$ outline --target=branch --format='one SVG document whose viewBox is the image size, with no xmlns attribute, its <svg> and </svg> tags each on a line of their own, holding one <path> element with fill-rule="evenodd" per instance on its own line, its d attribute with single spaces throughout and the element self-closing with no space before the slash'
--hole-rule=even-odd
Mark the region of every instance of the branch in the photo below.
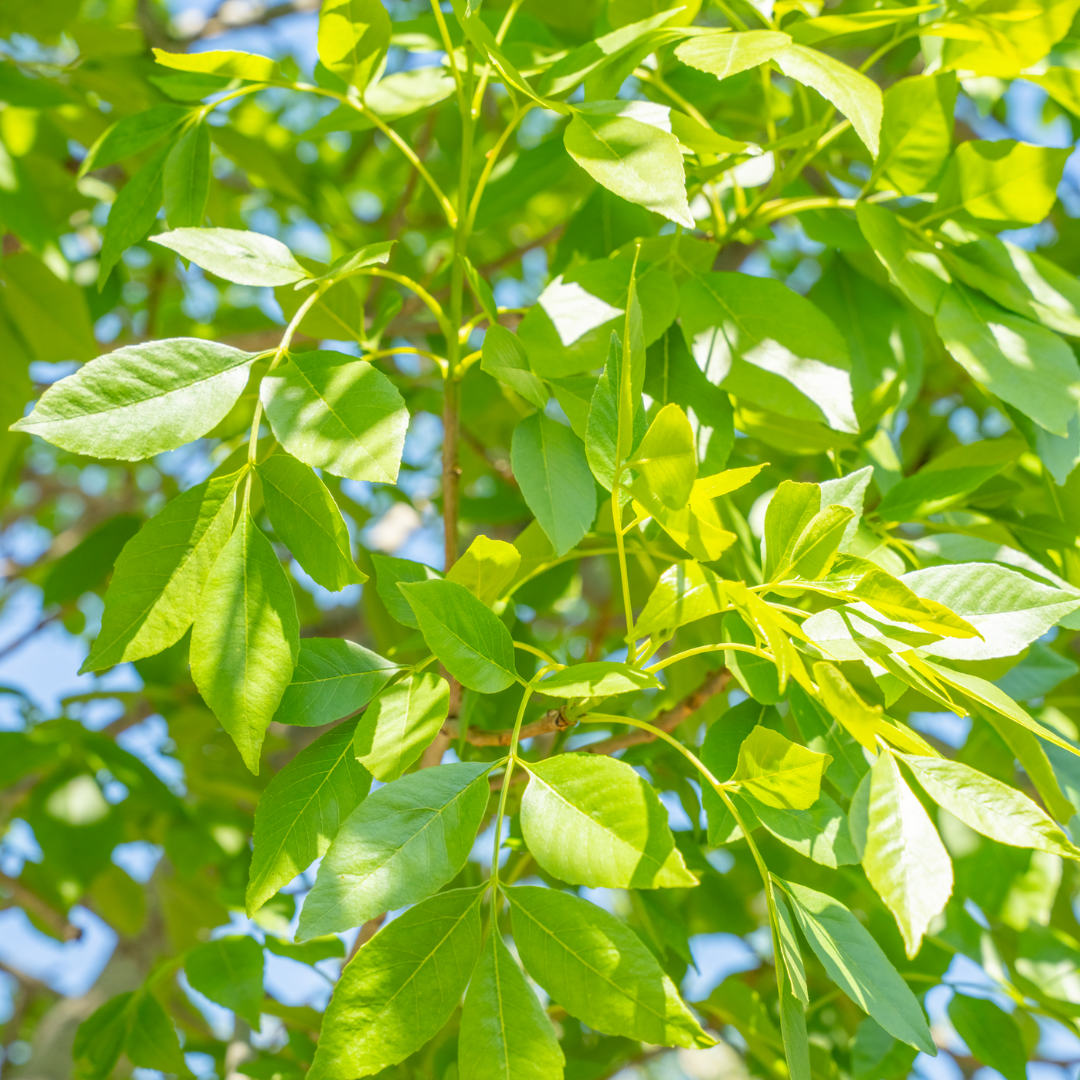
<svg viewBox="0 0 1080 1080">
<path fill-rule="evenodd" d="M 577 722 L 566 718 L 561 709 L 548 711 L 541 719 L 523 727 L 520 732 L 520 739 L 532 738 L 539 735 L 566 730 Z M 466 735 L 466 741 L 475 746 L 510 746 L 513 728 L 493 731 L 470 727 Z M 446 721 L 441 730 L 441 734 L 445 735 L 452 741 L 457 740 L 460 734 L 460 725 L 455 721 Z"/>
<path fill-rule="evenodd" d="M 63 941 L 77 940 L 82 936 L 82 930 L 68 922 L 67 918 L 17 880 L 0 873 L 0 900 L 9 900 L 21 907 L 29 914 L 36 916 L 42 923 L 46 925 Z M 11 903 L 4 903 L 3 907 L 10 907 Z"/>
</svg>

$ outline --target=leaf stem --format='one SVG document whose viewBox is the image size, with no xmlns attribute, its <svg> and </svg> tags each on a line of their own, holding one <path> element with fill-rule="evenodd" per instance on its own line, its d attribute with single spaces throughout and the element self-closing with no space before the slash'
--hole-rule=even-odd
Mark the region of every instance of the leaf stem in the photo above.
<svg viewBox="0 0 1080 1080">
<path fill-rule="evenodd" d="M 526 685 L 517 714 L 511 738 L 510 748 L 500 794 L 500 799 L 495 821 L 493 854 L 491 872 L 492 887 L 497 891 L 499 878 L 499 858 L 502 840 L 502 823 L 504 819 L 511 780 L 516 762 L 521 729 L 526 707 L 533 692 L 533 685 L 531 682 Z"/>
<path fill-rule="evenodd" d="M 681 660 L 697 655 L 709 652 L 722 651 L 737 651 L 752 654 L 775 663 L 775 658 L 772 653 L 756 647 L 734 642 L 722 642 L 689 649 L 668 657 L 647 669 L 651 674 L 659 671 Z"/>
</svg>

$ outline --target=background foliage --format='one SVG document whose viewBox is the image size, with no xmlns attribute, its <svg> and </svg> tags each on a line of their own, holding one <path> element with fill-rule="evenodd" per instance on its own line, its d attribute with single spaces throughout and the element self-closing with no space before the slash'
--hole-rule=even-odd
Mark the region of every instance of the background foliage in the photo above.
<svg viewBox="0 0 1080 1080">
<path fill-rule="evenodd" d="M 0 954 L 10 993 L 3 1043 L 9 1075 L 389 1076 L 602 1078 L 628 1067 L 652 1075 L 797 1077 L 1048 1076 L 1079 1056 L 1080 932 L 1074 912 L 1080 779 L 1074 636 L 1080 625 L 1080 382 L 1073 125 L 1080 112 L 1077 0 L 935 4 L 596 0 L 427 4 L 354 0 L 173 10 L 145 0 L 0 3 L 0 332 L 3 585 Z"/>
</svg>

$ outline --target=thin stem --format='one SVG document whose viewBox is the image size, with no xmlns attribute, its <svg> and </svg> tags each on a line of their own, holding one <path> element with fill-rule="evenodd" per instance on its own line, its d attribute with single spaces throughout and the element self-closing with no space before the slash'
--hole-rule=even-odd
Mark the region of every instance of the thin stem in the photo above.
<svg viewBox="0 0 1080 1080">
<path fill-rule="evenodd" d="M 382 277 L 396 282 L 403 285 L 415 294 L 434 315 L 442 333 L 447 339 L 449 348 L 450 339 L 456 337 L 451 324 L 438 301 L 418 283 L 405 275 L 377 267 L 364 267 L 347 276 L 371 276 Z"/>
<path fill-rule="evenodd" d="M 753 646 L 731 642 L 722 642 L 693 648 L 668 657 L 647 669 L 651 674 L 659 671 L 677 662 L 692 656 L 709 652 L 724 651 L 739 651 L 755 655 L 775 663 L 775 657 L 767 651 Z"/>
<path fill-rule="evenodd" d="M 515 721 L 506 768 L 503 779 L 498 809 L 495 821 L 494 838 L 494 846 L 491 873 L 491 881 L 494 888 L 498 889 L 499 867 L 499 856 L 502 838 L 501 833 L 512 777 L 516 761 L 521 728 L 526 708 L 533 691 L 533 686 L 530 682 L 525 688 Z"/>
<path fill-rule="evenodd" d="M 317 286 L 309 297 L 302 302 L 283 334 L 281 341 L 267 370 L 266 375 L 273 371 L 287 352 L 297 328 L 315 302 L 326 288 Z M 261 395 L 256 402 L 249 440 L 248 455 L 249 464 L 254 465 L 257 455 L 258 434 L 263 412 Z M 247 485 L 250 489 L 250 477 Z"/>
<path fill-rule="evenodd" d="M 515 640 L 513 643 L 514 647 L 532 654 L 545 661 L 547 665 L 560 669 L 566 666 L 559 663 L 548 654 L 542 650 L 529 644 L 521 642 Z"/>
<path fill-rule="evenodd" d="M 457 66 L 454 49 L 439 0 L 431 0 L 431 5 L 455 83 L 459 106 L 463 115 L 467 108 L 467 100 L 462 75 Z"/>
<path fill-rule="evenodd" d="M 471 233 L 485 187 L 507 141 L 522 119 L 534 106 L 530 104 L 516 110 L 508 125 L 500 135 L 494 146 L 487 154 L 487 158 L 468 208 L 466 229 Z"/>
<path fill-rule="evenodd" d="M 632 605 L 630 594 L 624 536 L 621 524 L 620 491 L 620 481 L 622 470 L 621 464 L 616 467 L 612 488 L 612 514 L 620 573 L 626 626 L 628 636 L 632 631 L 634 623 Z M 628 644 L 627 664 L 634 664 L 636 656 L 636 642 L 632 639 Z"/>
<path fill-rule="evenodd" d="M 579 723 L 616 723 L 628 725 L 647 731 L 670 744 L 687 758 L 699 771 L 711 786 L 719 791 L 723 785 L 694 753 L 667 732 L 647 722 L 624 716 L 593 713 L 578 717 Z"/>
</svg>

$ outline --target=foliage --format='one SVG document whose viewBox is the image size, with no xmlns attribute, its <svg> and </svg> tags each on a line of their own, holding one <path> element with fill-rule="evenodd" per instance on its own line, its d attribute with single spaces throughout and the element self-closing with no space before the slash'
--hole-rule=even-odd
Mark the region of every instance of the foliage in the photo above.
<svg viewBox="0 0 1080 1080">
<path fill-rule="evenodd" d="M 938 1043 L 1017 1078 L 1037 1052 L 1038 1022 L 1075 1027 L 1080 1005 L 1080 928 L 1074 918 L 1080 777 L 1074 631 L 1080 630 L 1080 302 L 1073 219 L 1057 196 L 1069 150 L 1008 138 L 982 138 L 975 102 L 1009 124 L 1021 90 L 1042 87 L 1047 119 L 1068 130 L 1080 114 L 1078 0 L 936 4 L 625 0 L 454 0 L 452 5 L 323 0 L 315 65 L 182 41 L 153 3 L 0 5 L 0 198 L 4 536 L 48 534 L 28 559 L 11 546 L 3 604 L 41 589 L 44 620 L 85 639 L 90 689 L 47 718 L 13 688 L 23 725 L 0 734 L 5 820 L 29 825 L 45 857 L 4 879 L 5 894 L 45 932 L 63 938 L 72 905 L 87 904 L 124 936 L 139 970 L 84 1019 L 61 1075 L 102 1078 L 138 1067 L 183 1075 L 209 1057 L 218 1076 L 601 1078 L 671 1047 L 705 1051 L 723 1037 L 762 1078 L 891 1080 Z M 759 962 L 687 1003 L 698 934 L 745 935 Z M 334 976 L 326 1012 L 268 995 L 268 954 Z M 164 784 L 123 736 L 151 715 L 163 716 L 184 780 Z M 165 855 L 143 888 L 112 860 L 131 841 L 159 844 Z M 31 1039 L 49 998 L 29 985 L 13 1033 Z M 224 1041 L 197 1006 L 201 995 L 234 1014 L 236 1030 Z M 954 994 L 931 1032 L 924 996 L 945 981 Z M 982 989 L 955 984 L 981 964 Z"/>
</svg>

